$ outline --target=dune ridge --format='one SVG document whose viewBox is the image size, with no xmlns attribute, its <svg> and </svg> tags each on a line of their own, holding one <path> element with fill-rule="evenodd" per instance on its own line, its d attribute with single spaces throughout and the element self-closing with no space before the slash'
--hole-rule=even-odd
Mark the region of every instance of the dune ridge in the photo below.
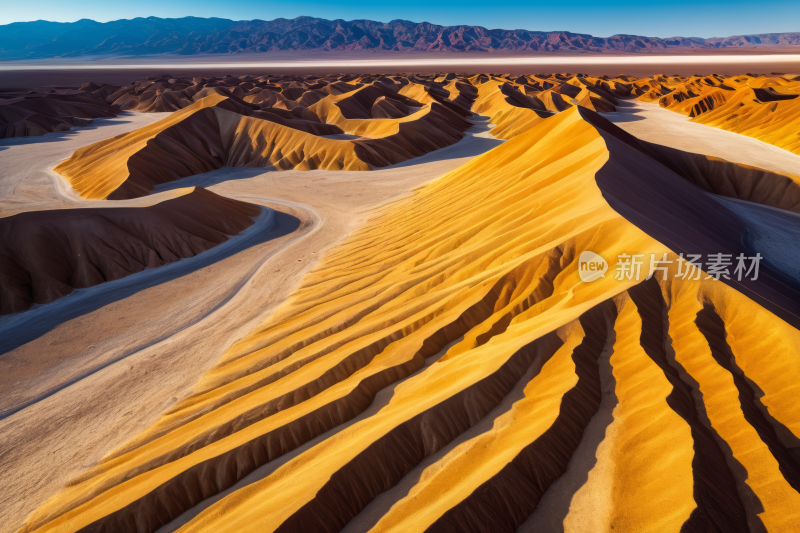
<svg viewBox="0 0 800 533">
<path fill-rule="evenodd" d="M 156 185 L 227 166 L 307 170 L 366 170 L 400 163 L 457 143 L 472 125 L 467 119 L 475 113 L 488 116 L 498 126 L 496 136 L 505 139 L 548 116 L 575 106 L 593 110 L 614 111 L 618 96 L 628 95 L 631 89 L 621 82 L 578 75 L 557 74 L 549 76 L 488 76 L 373 76 L 313 78 L 228 77 L 220 80 L 197 78 L 191 80 L 163 77 L 115 91 L 113 87 L 96 88 L 110 94 L 105 99 L 117 106 L 148 112 L 176 109 L 171 116 L 151 126 L 82 148 L 55 168 L 86 199 L 127 199 L 149 194 Z M 172 107 L 140 105 L 171 94 Z M 353 135 L 344 139 L 338 135 Z"/>
</svg>

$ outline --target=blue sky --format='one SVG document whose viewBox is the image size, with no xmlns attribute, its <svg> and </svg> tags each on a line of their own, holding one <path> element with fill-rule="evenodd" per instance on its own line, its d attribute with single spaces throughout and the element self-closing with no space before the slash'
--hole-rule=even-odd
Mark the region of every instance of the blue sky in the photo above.
<svg viewBox="0 0 800 533">
<path fill-rule="evenodd" d="M 277 2 L 246 0 L 137 0 L 130 2 L 99 0 L 38 0 L 34 1 L 0 0 L 0 24 L 41 19 L 68 22 L 86 18 L 102 21 L 148 16 L 169 17 L 197 16 L 226 18 L 237 20 L 288 18 L 305 15 L 327 18 L 389 20 L 401 18 L 418 22 L 424 21 L 445 25 L 468 24 L 492 28 L 540 30 L 564 30 L 601 36 L 623 33 L 661 37 L 682 36 L 709 37 L 753 33 L 800 31 L 800 1 L 781 1 L 760 3 L 754 0 L 672 0 L 668 2 L 654 2 L 647 0 L 575 0 L 568 2 L 525 0 L 388 0 L 288 1 Z"/>
</svg>

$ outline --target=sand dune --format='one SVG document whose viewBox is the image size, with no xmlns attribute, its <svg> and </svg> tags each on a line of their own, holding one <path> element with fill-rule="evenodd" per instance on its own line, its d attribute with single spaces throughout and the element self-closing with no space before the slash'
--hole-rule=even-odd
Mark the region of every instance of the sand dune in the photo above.
<svg viewBox="0 0 800 533">
<path fill-rule="evenodd" d="M 396 164 L 458 142 L 470 125 L 462 116 L 435 102 L 406 117 L 395 119 L 346 119 L 332 101 L 335 117 L 324 115 L 330 125 L 314 123 L 315 127 L 294 127 L 296 123 L 307 122 L 302 119 L 284 120 L 269 113 L 253 109 L 241 100 L 213 93 L 148 127 L 83 148 L 54 169 L 66 177 L 82 197 L 92 199 L 125 199 L 149 194 L 155 185 L 227 166 L 267 167 L 284 170 L 290 169 L 363 170 Z M 344 132 L 377 138 L 338 140 L 319 136 Z M 310 108 L 322 111 L 321 102 L 328 102 L 327 97 Z"/>
<path fill-rule="evenodd" d="M 333 77 L 326 79 L 273 80 L 269 78 L 231 77 L 220 80 L 194 79 L 191 87 L 178 78 L 143 84 L 145 94 L 178 94 L 183 98 L 177 112 L 152 126 L 83 148 L 55 168 L 86 199 L 124 199 L 147 195 L 155 185 L 227 166 L 309 170 L 366 170 L 400 163 L 457 143 L 471 124 L 464 119 L 475 113 L 491 116 L 501 138 L 506 138 L 545 117 L 573 106 L 602 111 L 614 111 L 617 96 L 629 95 L 631 88 L 618 81 L 558 74 L 551 76 L 472 76 L 437 81 L 417 76 Z M 164 106 L 133 107 L 119 101 L 142 89 L 135 85 L 113 93 L 106 98 L 127 110 L 162 111 Z M 360 137 L 351 140 L 332 137 L 342 133 Z M 505 131 L 512 122 L 515 130 Z M 307 108 L 301 104 L 313 101 Z"/>
<path fill-rule="evenodd" d="M 796 400 L 800 378 L 800 248 L 800 179 L 790 152 L 705 125 L 707 118 L 742 113 L 743 131 L 780 146 L 794 126 L 795 76 L 596 76 L 581 74 L 476 74 L 393 75 L 158 77 L 126 87 L 86 83 L 80 93 L 136 113 L 172 112 L 163 120 L 83 147 L 55 168 L 81 196 L 71 210 L 27 211 L 0 220 L 0 312 L 14 312 L 88 286 L 201 253 L 249 227 L 260 209 L 244 201 L 281 203 L 304 220 L 295 237 L 320 232 L 268 266 L 246 258 L 264 253 L 245 249 L 187 280 L 168 280 L 108 309 L 91 311 L 3 357 L 14 385 L 4 408 L 14 415 L 5 428 L 15 449 L 3 455 L 11 473 L 27 474 L 34 505 L 10 498 L 15 518 L 36 507 L 19 531 L 569 531 L 792 531 L 800 517 L 800 412 Z M 679 254 L 762 254 L 756 279 L 680 278 Z M 153 376 L 111 351 L 93 354 L 73 327 L 94 322 L 136 337 Z M 608 273 L 591 283 L 580 281 L 578 258 L 587 249 L 608 260 Z M 638 279 L 615 276 L 622 254 L 643 254 Z M 189 285 L 225 283 L 235 278 L 220 304 L 212 287 L 188 289 Z M 650 253 L 671 263 L 648 279 Z M 187 319 L 197 302 L 210 311 L 196 324 Z M 146 321 L 148 297 L 165 327 Z M 54 350 L 58 343 L 81 345 L 73 354 Z M 61 475 L 31 474 L 63 463 Z M 34 439 L 37 447 L 23 458 L 20 444 Z M 318 263 L 314 254 L 335 243 Z M 161 328 L 175 336 L 162 344 Z M 78 449 L 67 454 L 55 441 Z"/>
<path fill-rule="evenodd" d="M 573 471 L 576 454 L 588 454 L 595 461 L 577 475 L 584 482 L 559 497 L 564 531 L 747 531 L 749 527 L 788 532 L 800 518 L 800 466 L 797 458 L 800 413 L 794 400 L 800 378 L 797 277 L 782 258 L 800 253 L 790 240 L 780 252 L 763 248 L 762 276 L 750 282 L 677 279 L 677 253 L 688 251 L 753 252 L 744 236 L 757 210 L 780 208 L 784 227 L 797 218 L 797 178 L 641 142 L 592 111 L 594 97 L 612 103 L 634 80 L 569 77 L 559 87 L 540 77 L 540 89 L 569 104 L 557 113 L 532 116 L 527 129 L 498 123 L 498 135 L 511 140 L 384 208 L 325 256 L 270 318 L 233 344 L 187 397 L 170 408 L 158 422 L 90 468 L 32 514 L 22 531 L 153 531 L 236 484 L 252 472 L 324 435 L 281 465 L 197 512 L 181 531 L 340 531 L 377 497 L 492 412 L 519 385 L 525 394 L 482 433 L 461 442 L 426 468 L 411 488 L 375 521 L 371 531 L 511 531 L 536 522 L 538 506 L 558 478 Z M 526 101 L 505 86 L 533 85 L 531 76 L 520 82 L 484 75 L 469 83 L 477 90 L 448 88 L 449 104 L 502 117 L 538 109 L 513 104 Z M 668 254 L 671 276 L 647 280 L 613 279 L 622 253 Z M 590 284 L 578 279 L 578 255 L 589 249 L 609 260 L 609 273 Z M 398 92 L 423 104 L 423 111 L 455 114 L 421 83 L 411 80 Z M 616 405 L 597 445 L 587 450 L 584 434 L 605 403 Z M 351 424 L 382 390 L 401 381 L 381 408 Z M 345 92 L 316 101 L 344 101 Z M 610 365 L 612 380 L 602 376 L 601 364 Z M 212 95 L 174 114 L 183 116 Z"/>
<path fill-rule="evenodd" d="M 153 268 L 199 254 L 239 233 L 252 224 L 259 211 L 255 206 L 223 198 L 199 187 L 178 191 L 175 197 L 148 207 L 107 209 L 99 208 L 73 209 L 23 213 L 0 219 L 0 314 L 14 313 L 27 310 L 32 304 L 46 304 L 79 289 L 118 279 L 147 268 Z"/>
<path fill-rule="evenodd" d="M 173 191 L 169 189 L 201 185 L 223 196 L 273 208 L 277 220 L 289 219 L 293 224 L 280 224 L 279 237 L 251 244 L 234 255 L 152 286 L 133 284 L 145 272 L 118 281 L 132 284 L 134 290 L 120 300 L 102 301 L 77 315 L 57 315 L 54 326 L 48 305 L 34 311 L 32 329 L 22 320 L 9 336 L 1 333 L 3 348 L 19 346 L 0 360 L 10 390 L 17 392 L 5 400 L 17 409 L 20 396 L 33 403 L 0 421 L 4 450 L 0 477 L 5 485 L 16 488 L 0 495 L 0 531 L 18 528 L 26 515 L 89 465 L 154 422 L 162 410 L 190 392 L 197 379 L 214 363 L 225 348 L 271 312 L 321 254 L 357 228 L 375 205 L 403 197 L 411 190 L 458 167 L 502 142 L 490 137 L 486 120 L 472 120 L 476 123 L 459 143 L 409 162 L 370 172 L 328 171 L 298 171 L 274 172 L 257 169 L 226 168 L 159 187 L 155 195 L 127 201 L 77 201 L 86 206 L 146 205 Z M 34 202 L 31 193 L 47 198 L 52 178 L 43 170 L 82 144 L 93 142 L 105 127 L 113 136 L 132 123 L 81 130 L 48 146 L 47 157 L 33 145 L 15 142 L 0 154 L 0 160 L 14 164 L 5 168 L 32 169 L 30 175 L 11 173 L 3 183 L 16 183 L 17 210 L 27 211 L 26 204 L 44 209 L 76 207 L 72 202 Z M 161 271 L 204 262 L 206 257 L 251 238 L 241 235 L 195 258 L 154 270 L 144 278 L 163 278 Z M 102 284 L 52 304 L 72 311 L 74 298 L 114 284 Z M 150 114 L 124 115 L 140 123 L 154 117 Z"/>
<path fill-rule="evenodd" d="M 37 93 L 11 98 L 0 98 L 0 138 L 36 136 L 54 132 L 67 131 L 76 126 L 88 126 L 95 118 L 116 116 L 118 112 L 114 107 L 106 103 L 100 96 L 85 90 L 77 91 L 58 91 L 54 89 L 45 94 Z"/>
</svg>

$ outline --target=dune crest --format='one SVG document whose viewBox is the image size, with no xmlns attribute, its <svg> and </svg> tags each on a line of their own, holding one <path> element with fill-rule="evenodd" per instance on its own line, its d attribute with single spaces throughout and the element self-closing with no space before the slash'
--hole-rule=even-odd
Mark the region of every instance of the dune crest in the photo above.
<svg viewBox="0 0 800 533">
<path fill-rule="evenodd" d="M 156 185 L 227 166 L 307 170 L 367 170 L 404 162 L 456 143 L 472 125 L 467 119 L 475 113 L 487 116 L 497 127 L 494 135 L 505 140 L 552 114 L 577 106 L 591 110 L 614 111 L 618 96 L 628 95 L 631 89 L 620 82 L 577 75 L 556 74 L 551 76 L 500 76 L 478 75 L 471 77 L 368 76 L 284 81 L 267 78 L 229 77 L 222 80 L 193 79 L 190 87 L 179 78 L 160 79 L 115 91 L 106 98 L 116 105 L 133 94 L 173 94 L 181 100 L 176 112 L 154 125 L 80 149 L 54 169 L 67 178 L 82 197 L 92 199 L 124 199 L 148 195 Z M 146 112 L 164 108 L 130 107 Z"/>
</svg>

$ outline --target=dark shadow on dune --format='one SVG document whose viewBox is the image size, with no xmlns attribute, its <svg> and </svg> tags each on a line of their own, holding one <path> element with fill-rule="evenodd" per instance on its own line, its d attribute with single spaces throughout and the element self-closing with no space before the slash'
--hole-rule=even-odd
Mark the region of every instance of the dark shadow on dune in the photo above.
<svg viewBox="0 0 800 533">
<path fill-rule="evenodd" d="M 332 134 L 328 135 L 319 135 L 319 137 L 327 139 L 338 140 L 352 140 L 363 139 L 364 137 L 358 135 L 346 134 Z"/>
<path fill-rule="evenodd" d="M 767 88 L 754 88 L 753 90 L 756 96 L 760 101 L 765 102 L 781 101 L 786 100 L 791 100 L 796 98 L 799 96 L 796 94 L 785 94 L 777 92 L 772 86 Z"/>
<path fill-rule="evenodd" d="M 640 141 L 596 113 L 581 108 L 580 114 L 596 128 L 605 141 L 610 153 L 609 160 L 596 174 L 596 181 L 606 200 L 615 211 L 676 253 L 691 254 L 700 253 L 705 260 L 712 254 L 729 254 L 736 259 L 741 252 L 746 257 L 755 257 L 757 252 L 761 254 L 758 278 L 719 277 L 721 281 L 735 289 L 795 327 L 800 327 L 800 277 L 794 263 L 800 252 L 795 239 L 786 239 L 779 245 L 769 235 L 777 222 L 793 235 L 800 231 L 800 216 L 792 212 L 744 201 L 724 201 L 694 183 L 692 175 L 682 165 L 678 165 L 654 145 Z M 773 215 L 767 222 L 766 211 Z"/>
<path fill-rule="evenodd" d="M 49 133 L 41 136 L 19 137 L 15 137 L 4 139 L 0 139 L 0 152 L 12 146 L 28 145 L 35 144 L 43 144 L 68 140 L 81 131 L 94 130 L 105 126 L 127 124 L 133 122 L 131 119 L 134 113 L 123 113 L 116 117 L 104 118 L 96 118 L 89 126 L 75 126 L 71 129 L 67 131 Z"/>
<path fill-rule="evenodd" d="M 642 322 L 640 345 L 649 358 L 662 370 L 673 389 L 665 400 L 671 409 L 689 425 L 694 446 L 694 456 L 692 462 L 692 470 L 694 482 L 693 497 L 697 505 L 680 530 L 687 533 L 716 531 L 730 533 L 747 533 L 751 531 L 747 522 L 748 514 L 739 492 L 734 474 L 729 467 L 729 462 L 715 437 L 715 431 L 709 429 L 700 419 L 696 398 L 688 384 L 681 378 L 677 368 L 678 362 L 671 364 L 667 348 L 668 320 L 667 307 L 660 286 L 654 277 L 631 288 L 628 292 L 636 306 Z"/>
<path fill-rule="evenodd" d="M 587 427 L 600 408 L 603 397 L 600 370 L 600 356 L 605 352 L 608 338 L 616 318 L 617 310 L 612 300 L 607 300 L 580 315 L 579 320 L 584 332 L 582 340 L 572 351 L 571 356 L 578 379 L 574 386 L 562 396 L 559 413 L 549 428 L 520 450 L 513 459 L 469 495 L 438 518 L 426 531 L 433 533 L 440 533 L 472 530 L 471 524 L 482 524 L 481 531 L 513 533 L 533 514 L 550 487 L 565 474 L 581 443 Z"/>
<path fill-rule="evenodd" d="M 377 393 L 372 403 L 366 410 L 356 417 L 320 435 L 306 443 L 255 470 L 233 486 L 203 501 L 185 512 L 169 523 L 158 529 L 155 533 L 172 533 L 193 519 L 210 506 L 234 492 L 267 477 L 280 467 L 322 442 L 357 423 L 374 415 L 389 403 L 397 386 L 424 371 L 446 354 L 450 347 L 461 341 L 464 337 L 460 337 L 443 348 L 439 353 L 426 359 L 424 365 L 421 369 L 405 378 L 394 383 Z"/>
<path fill-rule="evenodd" d="M 736 372 L 740 374 L 752 390 L 754 394 L 753 401 L 761 412 L 765 420 L 772 426 L 775 431 L 777 439 L 780 441 L 794 461 L 795 465 L 800 465 L 800 439 L 786 426 L 781 422 L 772 416 L 762 399 L 766 394 L 755 382 L 748 378 L 734 360 L 732 366 Z"/>
<path fill-rule="evenodd" d="M 792 434 L 790 430 L 773 417 L 764 415 L 769 412 L 760 399 L 765 394 L 759 389 L 754 389 L 751 385 L 752 381 L 747 379 L 744 372 L 737 364 L 735 355 L 727 341 L 727 333 L 725 323 L 717 313 L 712 304 L 707 302 L 697 315 L 696 322 L 698 328 L 707 340 L 712 355 L 719 365 L 729 372 L 738 391 L 741 410 L 746 420 L 757 432 L 760 438 L 769 449 L 787 483 L 796 491 L 800 491 L 800 467 L 794 455 L 777 434 Z"/>
<path fill-rule="evenodd" d="M 713 437 L 724 457 L 731 474 L 735 481 L 737 491 L 746 513 L 747 525 L 751 533 L 767 533 L 765 526 L 758 515 L 765 510 L 760 500 L 751 487 L 747 484 L 748 472 L 735 456 L 729 444 L 721 437 L 713 426 L 708 416 L 699 383 L 692 377 L 676 359 L 676 354 L 672 345 L 672 339 L 669 334 L 669 320 L 668 311 L 664 307 L 662 317 L 665 339 L 664 346 L 668 364 L 676 370 L 681 380 L 689 386 L 699 421 Z"/>
<path fill-rule="evenodd" d="M 436 453 L 428 457 L 402 478 L 400 482 L 391 489 L 379 495 L 353 519 L 347 525 L 341 533 L 365 533 L 373 528 L 377 523 L 391 508 L 394 504 L 406 497 L 419 481 L 425 469 L 439 461 L 459 445 L 492 430 L 497 419 L 512 409 L 515 403 L 525 398 L 524 391 L 532 379 L 536 376 L 552 354 L 534 361 L 527 372 L 517 383 L 503 401 L 475 425 L 455 439 Z"/>
<path fill-rule="evenodd" d="M 524 389 L 552 354 L 549 353 L 533 362 L 529 370 L 499 405 L 472 427 L 439 451 L 424 460 L 403 477 L 397 485 L 377 497 L 341 530 L 347 533 L 365 532 L 373 527 L 395 502 L 403 498 L 415 485 L 426 468 L 440 459 L 461 443 L 492 429 L 495 419 L 511 409 L 514 403 L 524 397 Z M 374 415 L 389 404 L 398 386 L 428 369 L 433 364 L 446 354 L 449 349 L 464 338 L 460 337 L 447 345 L 436 354 L 426 359 L 425 364 L 420 370 L 388 386 L 377 393 L 369 407 L 358 416 L 338 426 L 257 469 L 230 488 L 211 497 L 185 512 L 170 523 L 158 529 L 156 533 L 172 533 L 193 519 L 203 511 L 218 501 L 236 491 L 265 478 L 290 461 L 320 443 Z"/>
<path fill-rule="evenodd" d="M 534 511 L 518 529 L 518 533 L 536 533 L 540 532 L 563 533 L 564 529 L 563 523 L 569 511 L 573 496 L 588 481 L 589 473 L 597 463 L 596 453 L 606 434 L 608 428 L 614 420 L 613 412 L 618 403 L 615 391 L 616 383 L 610 361 L 616 339 L 616 333 L 611 322 L 604 348 L 598 359 L 599 373 L 602 392 L 602 397 L 599 408 L 585 429 L 582 439 L 567 467 L 567 471 L 552 484 L 545 493 Z"/>
<path fill-rule="evenodd" d="M 128 297 L 141 291 L 176 279 L 234 255 L 248 248 L 291 233 L 300 228 L 300 220 L 293 216 L 277 211 L 271 217 L 268 211 L 257 219 L 253 225 L 244 232 L 201 254 L 157 268 L 145 270 L 120 279 L 84 289 L 76 290 L 67 296 L 48 304 L 33 307 L 27 311 L 0 318 L 0 355 L 10 351 L 45 334 L 65 322 L 92 312 L 114 302 Z M 43 399 L 38 398 L 23 405 L 17 406 L 0 414 L 0 420 L 30 404 Z M 226 301 L 219 302 L 218 307 L 223 306 Z M 81 375 L 75 381 L 85 378 Z"/>
</svg>

